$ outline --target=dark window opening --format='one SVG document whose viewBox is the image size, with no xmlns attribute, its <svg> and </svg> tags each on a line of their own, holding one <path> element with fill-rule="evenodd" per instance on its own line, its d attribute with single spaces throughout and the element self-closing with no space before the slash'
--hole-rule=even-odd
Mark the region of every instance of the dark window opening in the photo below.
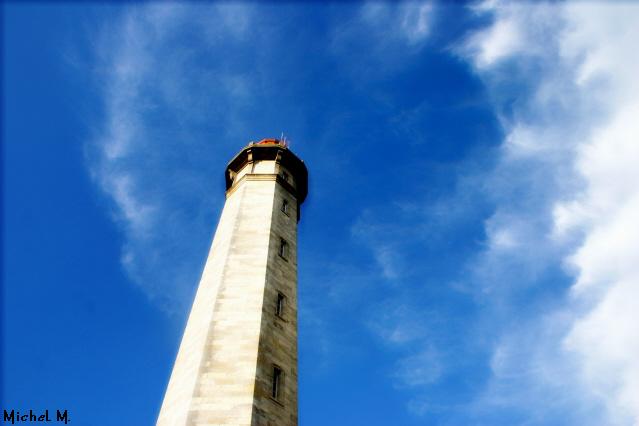
<svg viewBox="0 0 639 426">
<path fill-rule="evenodd" d="M 278 293 L 277 296 L 276 303 L 276 307 L 275 314 L 280 317 L 284 316 L 283 315 L 284 308 L 285 302 L 285 297 L 282 293 Z"/>
<path fill-rule="evenodd" d="M 288 256 L 288 243 L 283 239 L 280 240 L 280 245 L 278 253 L 282 258 L 286 259 Z"/>
<path fill-rule="evenodd" d="M 289 205 L 288 204 L 288 200 L 284 199 L 283 199 L 281 207 L 281 211 L 288 214 Z"/>
<path fill-rule="evenodd" d="M 272 398 L 279 401 L 281 395 L 282 377 L 282 371 L 278 366 L 273 366 L 273 374 L 271 394 Z"/>
<path fill-rule="evenodd" d="M 289 176 L 287 172 L 282 172 L 282 177 L 284 181 L 288 182 L 289 180 Z"/>
</svg>

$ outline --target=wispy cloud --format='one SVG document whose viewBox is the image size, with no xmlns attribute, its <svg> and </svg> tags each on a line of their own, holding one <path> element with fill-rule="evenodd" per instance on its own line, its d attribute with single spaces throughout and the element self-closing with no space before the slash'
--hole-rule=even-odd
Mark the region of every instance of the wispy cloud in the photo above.
<svg viewBox="0 0 639 426">
<path fill-rule="evenodd" d="M 430 33 L 433 19 L 433 3 L 429 1 L 407 1 L 394 4 L 379 2 L 370 2 L 364 5 L 360 12 L 360 19 L 374 32 L 379 32 L 389 38 L 393 38 L 399 35 L 402 40 L 410 44 L 418 43 L 426 39 Z"/>
<path fill-rule="evenodd" d="M 437 350 L 432 346 L 428 346 L 418 353 L 404 358 L 397 363 L 394 377 L 404 386 L 412 387 L 426 385 L 430 384 L 438 380 L 442 373 L 442 365 L 441 356 Z"/>
<path fill-rule="evenodd" d="M 87 143 L 87 160 L 92 176 L 112 201 L 114 217 L 123 229 L 122 264 L 127 273 L 146 295 L 168 312 L 182 312 L 196 283 L 201 264 L 193 265 L 194 259 L 204 260 L 197 253 L 205 253 L 215 212 L 212 205 L 221 201 L 219 192 L 206 187 L 220 181 L 220 171 L 209 167 L 204 158 L 211 160 L 219 156 L 218 151 L 241 144 L 237 130 L 241 122 L 238 111 L 249 92 L 248 83 L 241 73 L 209 61 L 229 44 L 241 43 L 246 36 L 251 14 L 250 7 L 238 4 L 187 7 L 178 3 L 162 3 L 128 7 L 118 21 L 100 30 L 95 45 L 96 81 L 104 100 L 103 122 L 95 126 L 94 138 Z"/>
<path fill-rule="evenodd" d="M 415 414 L 420 415 L 443 409 L 444 405 L 438 403 L 436 398 L 425 396 L 432 393 L 435 385 L 447 376 L 450 370 L 458 367 L 458 361 L 454 359 L 459 354 L 449 335 L 444 330 L 454 333 L 457 328 L 457 324 L 436 308 L 426 309 L 417 306 L 406 300 L 405 295 L 388 296 L 385 301 L 374 305 L 368 313 L 368 328 L 380 338 L 387 350 L 394 354 L 395 361 L 388 367 L 388 377 L 392 382 L 394 387 L 407 395 L 406 409 Z"/>
<path fill-rule="evenodd" d="M 638 189 L 639 129 L 636 118 L 639 114 L 639 86 L 634 75 L 639 74 L 639 63 L 632 47 L 639 38 L 639 7 L 632 4 L 485 2 L 473 7 L 476 14 L 492 23 L 472 32 L 453 49 L 482 78 L 506 137 L 492 153 L 495 159 L 470 173 L 458 172 L 458 187 L 450 194 L 417 206 L 412 213 L 388 222 L 385 215 L 361 215 L 352 234 L 362 241 L 364 236 L 387 280 L 410 283 L 396 303 L 404 307 L 391 313 L 400 325 L 405 311 L 423 304 L 424 286 L 435 285 L 414 250 L 427 250 L 429 240 L 451 235 L 450 227 L 429 227 L 428 223 L 446 224 L 433 206 L 439 204 L 461 213 L 448 218 L 457 227 L 469 220 L 482 220 L 483 236 L 468 244 L 474 251 L 457 256 L 463 259 L 459 275 L 448 273 L 444 285 L 469 296 L 477 310 L 465 319 L 474 321 L 472 332 L 453 340 L 480 362 L 483 353 L 490 373 L 482 389 L 475 389 L 470 403 L 456 409 L 472 419 L 489 419 L 495 408 L 537 425 L 565 416 L 566 424 L 637 424 L 639 420 L 639 336 L 632 304 L 639 294 L 639 262 Z M 384 341 L 410 351 L 399 359 L 417 360 L 425 348 L 402 336 L 421 336 L 420 327 L 394 328 L 390 319 L 386 327 L 371 327 Z M 410 407 L 418 414 L 442 407 L 430 392 L 423 392 L 423 398 L 415 397 Z M 444 356 L 443 371 L 462 370 L 460 362 Z M 383 253 L 388 246 L 398 255 L 394 262 Z M 452 341 L 435 341 L 435 351 Z M 445 375 L 433 375 L 433 382 L 446 379 Z M 428 320 L 421 327 L 428 330 Z"/>
<path fill-rule="evenodd" d="M 364 73 L 368 82 L 406 65 L 407 53 L 417 51 L 427 45 L 431 37 L 436 22 L 437 10 L 436 3 L 431 1 L 406 1 L 394 3 L 371 1 L 355 8 L 349 8 L 350 14 L 340 14 L 339 20 L 332 23 L 330 48 L 337 57 L 353 57 L 357 59 L 345 61 L 342 65 L 359 77 Z M 348 20 L 343 18 L 349 16 Z"/>
<path fill-rule="evenodd" d="M 531 2 L 523 2 L 488 1 L 477 3 L 473 8 L 477 14 L 495 13 L 496 19 L 490 27 L 474 33 L 465 41 L 464 49 L 473 56 L 475 66 L 479 69 L 486 69 L 516 55 L 533 56 L 541 54 L 546 42 L 553 42 L 552 38 L 556 35 L 552 30 L 557 24 L 559 19 L 555 13 L 556 9 L 555 5 L 543 2 L 535 4 Z M 530 25 L 529 21 L 534 21 L 535 25 Z"/>
<path fill-rule="evenodd" d="M 539 322 L 525 327 L 519 334 L 538 336 L 534 341 L 498 344 L 493 355 L 493 380 L 486 396 L 521 408 L 530 402 L 530 391 L 513 398 L 505 383 L 511 382 L 554 395 L 569 395 L 572 405 L 598 400 L 605 404 L 606 411 L 582 420 L 586 424 L 636 424 L 639 420 L 639 335 L 634 325 L 639 319 L 627 301 L 636 299 L 639 293 L 638 253 L 639 229 L 636 222 L 639 193 L 635 183 L 639 180 L 634 164 L 639 157 L 639 130 L 637 126 L 639 86 L 631 75 L 639 74 L 639 63 L 632 52 L 639 35 L 639 7 L 628 3 L 511 4 L 493 3 L 480 9 L 494 15 L 494 24 L 470 37 L 466 45 L 475 68 L 495 92 L 506 90 L 506 84 L 519 83 L 524 90 L 516 94 L 517 106 L 508 112 L 498 103 L 508 135 L 504 142 L 500 168 L 525 170 L 525 178 L 506 173 L 515 180 L 495 190 L 502 191 L 514 183 L 519 192 L 517 198 L 498 196 L 499 211 L 509 211 L 507 216 L 494 215 L 487 223 L 488 248 L 478 259 L 477 267 L 495 270 L 497 266 L 489 261 L 497 251 L 505 252 L 509 258 L 523 256 L 526 263 L 537 262 L 551 267 L 560 259 L 575 279 L 570 296 L 551 313 L 538 312 Z M 516 208 L 522 198 L 534 200 L 536 205 L 529 209 Z M 548 410 L 546 397 L 541 404 L 534 404 L 533 411 Z M 535 374 L 528 374 L 520 366 L 535 366 Z M 520 72 L 517 77 L 507 76 L 516 66 Z M 560 364 L 564 370 L 547 373 Z M 520 244 L 510 244 L 517 233 Z M 520 234 L 518 224 L 529 230 Z M 517 366 L 510 375 L 507 365 Z"/>
</svg>

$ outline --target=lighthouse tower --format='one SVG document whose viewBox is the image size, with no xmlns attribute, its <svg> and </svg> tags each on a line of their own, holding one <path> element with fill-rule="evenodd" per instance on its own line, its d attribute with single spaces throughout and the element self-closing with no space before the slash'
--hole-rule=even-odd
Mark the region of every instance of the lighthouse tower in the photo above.
<svg viewBox="0 0 639 426">
<path fill-rule="evenodd" d="M 247 145 L 226 166 L 226 200 L 188 320 L 157 422 L 160 426 L 195 425 L 269 425 L 276 426 L 297 425 L 297 224 L 300 218 L 300 207 L 307 194 L 308 173 L 305 164 L 278 139 L 267 139 Z"/>
</svg>

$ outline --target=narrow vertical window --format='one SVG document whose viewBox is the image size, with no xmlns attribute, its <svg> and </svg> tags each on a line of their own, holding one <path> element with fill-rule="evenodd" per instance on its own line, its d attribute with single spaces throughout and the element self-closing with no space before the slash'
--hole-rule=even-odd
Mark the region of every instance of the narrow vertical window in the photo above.
<svg viewBox="0 0 639 426">
<path fill-rule="evenodd" d="M 275 314 L 279 317 L 283 317 L 285 302 L 285 296 L 281 293 L 278 292 L 276 301 L 276 305 Z"/>
<path fill-rule="evenodd" d="M 271 395 L 274 400 L 279 400 L 281 395 L 282 377 L 282 371 L 278 366 L 273 366 L 273 373 Z"/>
<path fill-rule="evenodd" d="M 289 176 L 287 172 L 282 172 L 282 177 L 284 181 L 288 182 L 289 180 Z"/>
<path fill-rule="evenodd" d="M 288 255 L 288 244 L 284 239 L 280 239 L 280 245 L 278 253 L 282 258 L 286 259 Z"/>
<path fill-rule="evenodd" d="M 288 208 L 289 208 L 288 204 L 288 200 L 284 199 L 282 201 L 281 207 L 281 211 L 287 214 L 288 214 Z"/>
</svg>

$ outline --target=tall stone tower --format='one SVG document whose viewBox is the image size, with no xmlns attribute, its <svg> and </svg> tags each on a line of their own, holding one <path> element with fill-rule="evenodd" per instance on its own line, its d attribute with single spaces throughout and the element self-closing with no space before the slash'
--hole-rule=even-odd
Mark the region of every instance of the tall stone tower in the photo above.
<svg viewBox="0 0 639 426">
<path fill-rule="evenodd" d="M 305 164 L 277 139 L 266 139 L 258 143 L 251 143 L 232 159 L 226 168 L 226 201 L 201 279 L 162 405 L 157 424 L 164 426 L 191 425 L 268 425 L 278 426 L 297 425 L 297 226 L 300 216 L 300 207 L 307 194 L 308 173 Z"/>
</svg>

